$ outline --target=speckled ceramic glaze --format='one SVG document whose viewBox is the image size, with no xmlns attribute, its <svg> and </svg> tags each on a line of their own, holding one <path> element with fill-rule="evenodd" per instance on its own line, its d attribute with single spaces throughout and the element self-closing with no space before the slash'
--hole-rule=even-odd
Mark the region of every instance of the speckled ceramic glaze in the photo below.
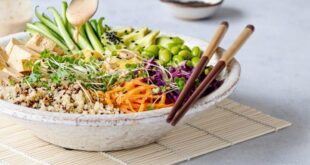
<svg viewBox="0 0 310 165">
<path fill-rule="evenodd" d="M 26 127 L 34 133 L 38 137 L 48 142 L 67 148 L 91 151 L 107 151 L 125 149 L 146 145 L 155 141 L 166 134 L 174 128 L 165 122 L 167 116 L 171 108 L 163 109 L 138 113 L 114 115 L 94 115 L 68 114 L 42 111 L 16 105 L 0 100 L 0 112 L 14 119 L 21 125 Z M 225 81 L 219 89 L 207 96 L 201 99 L 193 105 L 180 124 L 203 111 L 208 110 L 211 106 L 227 97 L 234 89 L 239 79 L 240 73 L 240 64 L 234 59 L 228 66 L 223 75 Z M 13 37 L 18 39 L 27 40 L 29 37 L 27 33 L 18 33 L 0 39 L 0 46 L 5 46 L 9 41 Z M 192 38 L 186 36 L 178 35 L 186 41 L 189 46 L 197 45 L 204 49 L 208 43 L 202 40 Z M 214 64 L 222 53 L 220 49 L 217 54 L 210 62 Z M 177 34 L 165 33 L 171 35 Z"/>
</svg>

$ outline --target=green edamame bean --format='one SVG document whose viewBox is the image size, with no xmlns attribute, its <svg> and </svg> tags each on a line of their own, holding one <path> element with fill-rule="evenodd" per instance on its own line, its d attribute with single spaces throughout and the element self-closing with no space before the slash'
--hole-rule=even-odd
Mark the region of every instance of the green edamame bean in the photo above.
<svg viewBox="0 0 310 165">
<path fill-rule="evenodd" d="M 184 42 L 181 38 L 177 37 L 173 37 L 172 41 L 177 44 L 182 45 L 183 45 Z"/>
<path fill-rule="evenodd" d="M 155 62 L 161 65 L 164 65 L 166 63 L 162 62 L 164 61 L 158 60 Z"/>
<path fill-rule="evenodd" d="M 178 55 L 174 55 L 176 56 L 173 56 L 173 61 L 177 64 L 178 64 L 184 61 L 184 60 L 183 56 Z"/>
<path fill-rule="evenodd" d="M 167 48 L 171 50 L 173 47 L 178 46 L 178 44 L 172 42 L 172 43 L 167 44 Z"/>
<path fill-rule="evenodd" d="M 187 50 L 181 50 L 178 54 L 178 55 L 183 57 L 185 59 L 190 59 L 191 57 L 191 52 Z"/>
<path fill-rule="evenodd" d="M 159 60 L 160 60 L 165 63 L 169 63 L 167 62 L 171 61 L 172 56 L 171 52 L 167 49 L 161 49 L 159 52 Z"/>
<path fill-rule="evenodd" d="M 142 56 L 148 59 L 151 58 L 155 58 L 157 54 L 153 52 L 146 50 L 142 52 Z"/>
<path fill-rule="evenodd" d="M 187 61 L 186 64 L 186 66 L 191 67 L 193 67 L 193 65 L 192 61 Z"/>
<path fill-rule="evenodd" d="M 198 57 L 193 57 L 191 60 L 192 63 L 194 67 L 199 63 L 200 58 Z"/>
<path fill-rule="evenodd" d="M 175 67 L 175 63 L 172 61 L 171 61 L 167 63 L 166 66 L 170 66 Z"/>
<path fill-rule="evenodd" d="M 192 48 L 192 55 L 195 57 L 200 57 L 201 55 L 201 51 L 199 47 L 196 46 Z"/>
<path fill-rule="evenodd" d="M 175 46 L 170 49 L 172 50 L 170 50 L 173 55 L 177 55 L 178 54 L 180 50 L 180 46 Z"/>
<path fill-rule="evenodd" d="M 191 51 L 189 47 L 185 45 L 182 45 L 181 49 L 184 50 L 186 50 Z"/>
<path fill-rule="evenodd" d="M 158 54 L 159 50 L 159 47 L 156 45 L 152 45 L 150 46 L 145 50 L 151 52 L 154 54 Z"/>
<path fill-rule="evenodd" d="M 210 66 L 206 67 L 206 69 L 204 71 L 205 75 L 208 75 L 212 69 L 214 67 L 211 66 Z"/>
<path fill-rule="evenodd" d="M 155 45 L 160 49 L 158 50 L 163 49 L 164 49 L 166 48 L 160 45 Z"/>
</svg>

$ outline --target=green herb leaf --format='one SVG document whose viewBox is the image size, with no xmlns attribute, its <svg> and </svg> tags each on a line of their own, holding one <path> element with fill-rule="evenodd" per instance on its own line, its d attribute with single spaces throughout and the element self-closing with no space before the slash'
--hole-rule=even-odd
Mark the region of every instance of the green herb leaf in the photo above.
<svg viewBox="0 0 310 165">
<path fill-rule="evenodd" d="M 183 78 L 178 78 L 178 77 L 174 79 L 175 82 L 179 89 L 179 90 L 183 90 L 184 87 L 186 82 L 186 79 L 182 77 Z"/>
<path fill-rule="evenodd" d="M 150 104 L 148 104 L 146 108 L 148 109 L 146 110 L 154 110 L 154 107 Z"/>
<path fill-rule="evenodd" d="M 127 75 L 126 73 L 125 80 L 128 81 L 129 81 L 134 78 L 135 74 L 133 71 L 131 73 L 130 71 Z"/>
</svg>

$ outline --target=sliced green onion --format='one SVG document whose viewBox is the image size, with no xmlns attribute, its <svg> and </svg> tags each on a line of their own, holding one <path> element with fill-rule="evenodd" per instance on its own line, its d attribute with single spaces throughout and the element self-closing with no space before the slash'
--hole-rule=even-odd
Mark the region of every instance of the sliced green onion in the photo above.
<svg viewBox="0 0 310 165">
<path fill-rule="evenodd" d="M 103 25 L 102 24 L 105 18 L 104 17 L 100 17 L 102 18 L 99 18 L 97 25 L 97 30 L 99 38 L 103 35 Z"/>
<path fill-rule="evenodd" d="M 44 24 L 37 22 L 33 24 L 28 23 L 27 25 L 27 29 L 31 29 L 29 30 L 32 34 L 35 31 L 47 37 L 53 41 L 66 52 L 68 52 L 68 50 L 67 46 L 60 41 L 57 37 L 53 35 L 54 32 L 47 28 Z"/>
<path fill-rule="evenodd" d="M 40 14 L 38 10 L 38 7 L 40 6 L 36 6 L 35 9 L 35 14 L 38 19 L 44 24 L 55 32 L 59 35 L 60 35 L 60 33 L 58 29 L 57 25 L 52 22 L 51 19 L 48 18 L 45 14 L 41 15 Z"/>
<path fill-rule="evenodd" d="M 76 45 L 74 41 L 69 34 L 67 30 L 61 17 L 58 12 L 54 7 L 50 7 L 49 9 L 52 13 L 55 19 L 57 25 L 61 35 L 61 37 L 62 35 L 68 47 L 73 53 L 77 53 L 79 50 L 78 46 Z"/>
<path fill-rule="evenodd" d="M 65 44 L 61 36 L 60 36 L 55 32 L 48 28 L 49 27 L 40 22 L 34 22 L 33 24 L 38 27 L 45 30 L 46 31 L 48 31 L 50 33 L 56 38 L 64 44 Z"/>
<path fill-rule="evenodd" d="M 86 28 L 86 33 L 91 43 L 95 50 L 101 53 L 102 54 L 104 53 L 104 49 L 102 44 L 99 39 L 96 35 L 90 23 L 88 22 L 85 24 Z"/>
<path fill-rule="evenodd" d="M 25 31 L 26 32 L 31 33 L 29 34 L 34 35 L 38 34 L 38 32 L 37 31 L 30 28 L 26 28 Z"/>
<path fill-rule="evenodd" d="M 88 38 L 86 34 L 86 26 L 84 25 L 83 24 L 80 28 L 80 33 L 79 34 L 86 38 Z"/>
<path fill-rule="evenodd" d="M 69 25 L 66 14 L 68 7 L 68 3 L 65 1 L 63 1 L 62 4 L 62 19 L 64 23 L 64 25 L 68 28 L 70 27 L 67 25 Z"/>
<path fill-rule="evenodd" d="M 90 21 L 90 23 L 94 31 L 98 38 L 100 38 L 100 36 L 98 32 L 98 25 L 97 20 L 93 19 Z"/>
<path fill-rule="evenodd" d="M 43 17 L 48 20 L 54 24 L 55 24 L 56 28 L 57 27 L 55 22 L 53 21 L 55 20 L 53 20 L 44 13 L 42 13 L 42 17 Z M 58 31 L 58 28 L 57 29 Z"/>
<path fill-rule="evenodd" d="M 94 50 L 90 42 L 86 36 L 87 35 L 83 36 L 81 30 L 82 30 L 80 27 L 80 31 L 78 35 L 78 40 L 77 40 L 73 37 L 75 41 L 76 43 L 77 41 L 77 43 L 81 49 Z M 69 30 L 71 36 L 74 36 L 75 32 L 77 29 L 72 28 L 74 27 L 70 27 Z M 85 28 L 84 29 L 85 31 Z M 85 32 L 84 33 L 85 35 Z"/>
</svg>

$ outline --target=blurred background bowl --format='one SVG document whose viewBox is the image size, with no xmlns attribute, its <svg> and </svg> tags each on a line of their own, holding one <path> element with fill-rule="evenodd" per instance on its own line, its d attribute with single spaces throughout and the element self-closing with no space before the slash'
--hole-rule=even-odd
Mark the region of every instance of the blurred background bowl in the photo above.
<svg viewBox="0 0 310 165">
<path fill-rule="evenodd" d="M 25 28 L 27 23 L 32 21 L 32 0 L 0 0 L 0 27 L 1 25 L 0 32 L 0 37 L 5 36 L 9 34 L 20 32 L 24 31 Z"/>
<path fill-rule="evenodd" d="M 220 7 L 224 1 L 225 0 L 159 0 L 165 5 L 166 5 L 170 13 L 171 13 L 176 17 L 181 19 L 192 20 L 197 20 L 206 18 L 210 17 L 215 14 L 215 13 Z"/>
</svg>

